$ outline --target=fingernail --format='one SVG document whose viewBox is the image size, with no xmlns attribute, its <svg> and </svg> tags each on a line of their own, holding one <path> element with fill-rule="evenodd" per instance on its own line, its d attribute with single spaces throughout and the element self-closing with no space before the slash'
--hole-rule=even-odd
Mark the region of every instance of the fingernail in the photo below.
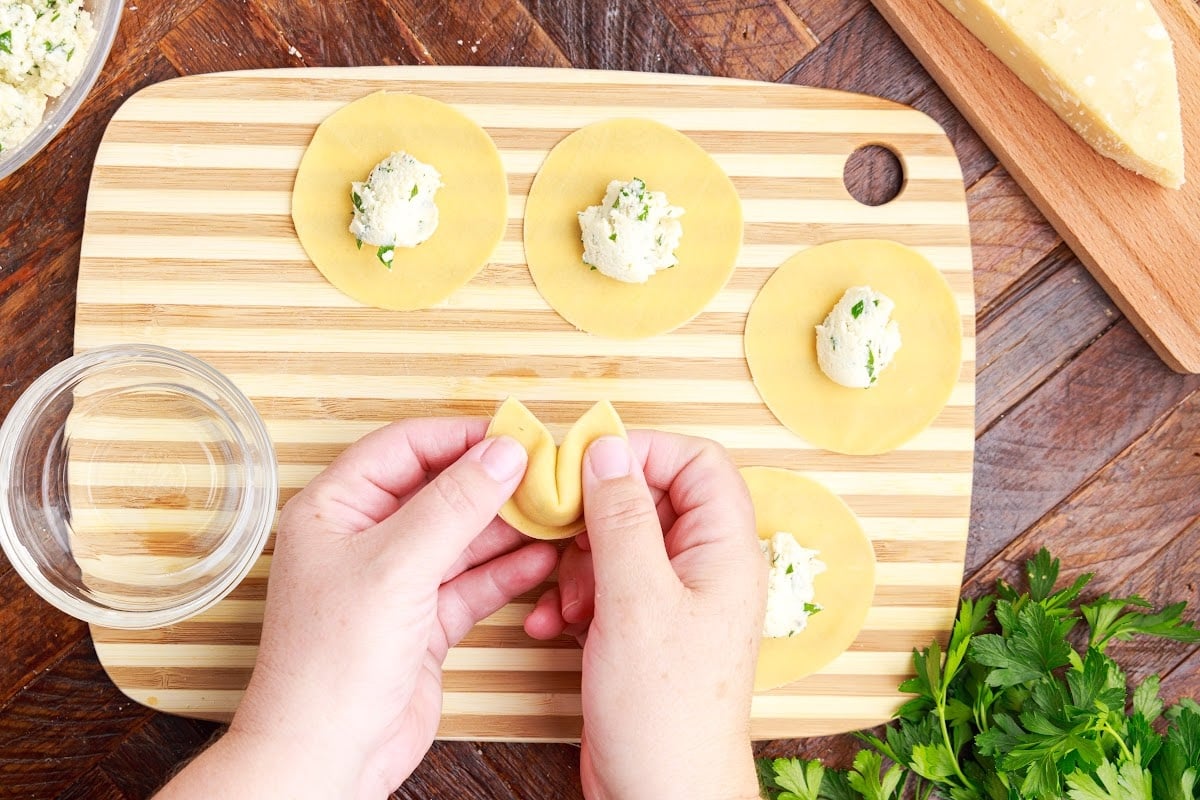
<svg viewBox="0 0 1200 800">
<path fill-rule="evenodd" d="M 479 459 L 484 469 L 491 478 L 498 482 L 508 482 L 524 470 L 527 462 L 527 455 L 522 445 L 513 438 L 506 436 L 500 436 L 490 441 L 480 454 Z"/>
<path fill-rule="evenodd" d="M 632 455 L 625 440 L 616 436 L 605 436 L 594 441 L 587 450 L 587 460 L 591 471 L 594 477 L 600 480 L 608 480 L 623 477 L 630 474 L 632 467 Z"/>
</svg>

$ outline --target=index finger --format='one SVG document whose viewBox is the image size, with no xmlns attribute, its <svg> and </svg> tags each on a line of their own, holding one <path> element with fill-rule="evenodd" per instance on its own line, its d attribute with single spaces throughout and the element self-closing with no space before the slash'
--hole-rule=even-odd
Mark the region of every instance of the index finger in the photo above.
<svg viewBox="0 0 1200 800">
<path fill-rule="evenodd" d="M 362 527 L 378 523 L 395 513 L 404 497 L 422 487 L 429 474 L 440 472 L 455 462 L 472 447 L 485 437 L 488 424 L 486 419 L 464 418 L 428 418 L 404 420 L 390 424 L 369 434 L 348 447 L 302 491 L 325 503 L 333 503 L 359 512 L 370 522 Z"/>
</svg>

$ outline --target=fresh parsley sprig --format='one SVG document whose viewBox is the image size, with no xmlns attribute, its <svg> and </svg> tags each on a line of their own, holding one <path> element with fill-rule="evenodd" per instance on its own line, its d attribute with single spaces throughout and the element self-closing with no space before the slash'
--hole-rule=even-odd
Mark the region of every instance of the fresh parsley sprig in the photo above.
<svg viewBox="0 0 1200 800">
<path fill-rule="evenodd" d="M 1186 698 L 1167 710 L 1159 697 L 1159 678 L 1152 676 L 1130 690 L 1125 672 L 1105 651 L 1109 643 L 1144 635 L 1200 643 L 1200 630 L 1183 618 L 1186 603 L 1173 603 L 1157 611 L 1142 597 L 1112 598 L 1106 594 L 1087 604 L 1079 599 L 1094 575 L 1086 574 L 1056 592 L 1061 564 L 1043 548 L 1026 566 L 1026 593 L 1000 580 L 993 595 L 962 601 L 945 652 L 937 641 L 913 655 L 914 676 L 901 684 L 901 690 L 912 695 L 882 735 L 856 734 L 870 748 L 857 753 L 852 769 L 840 772 L 803 759 L 761 760 L 759 766 L 765 793 L 774 800 L 892 800 L 908 789 L 920 800 L 934 796 L 952 800 L 1194 800 L 1200 797 L 1200 705 Z M 1087 645 L 1076 650 L 1068 636 L 1082 624 Z"/>
</svg>

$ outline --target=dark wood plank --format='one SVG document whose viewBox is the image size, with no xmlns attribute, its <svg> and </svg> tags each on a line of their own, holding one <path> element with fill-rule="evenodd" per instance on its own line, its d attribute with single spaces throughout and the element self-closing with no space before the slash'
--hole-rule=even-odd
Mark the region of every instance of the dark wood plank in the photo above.
<svg viewBox="0 0 1200 800">
<path fill-rule="evenodd" d="M 968 193 L 972 234 L 972 247 L 975 266 L 975 291 L 978 318 L 982 327 L 993 306 L 1017 284 L 1039 280 L 1045 277 L 1045 270 L 1035 271 L 1034 267 L 1061 244 L 1061 239 L 1003 169 L 998 166 L 972 185 Z"/>
<path fill-rule="evenodd" d="M 433 59 L 395 8 L 380 0 L 340 0 L 337 4 L 322 0 L 253 0 L 265 15 L 274 22 L 283 38 L 294 51 L 293 56 L 305 66 L 354 66 L 432 63 Z"/>
<path fill-rule="evenodd" d="M 156 713 L 126 698 L 114 687 L 98 664 L 89 639 L 72 647 L 61 661 L 29 684 L 0 710 L 0 785 L 13 796 L 52 797 L 65 790 L 104 759 L 125 737 L 128 731 L 139 726 Z"/>
<path fill-rule="evenodd" d="M 295 49 L 272 19 L 266 14 L 258 3 L 248 3 L 243 0 L 210 0 L 176 26 L 160 40 L 158 48 L 180 74 L 193 74 L 235 69 L 299 66 L 300 60 L 292 53 Z"/>
<path fill-rule="evenodd" d="M 531 14 L 573 66 L 581 68 L 705 74 L 710 72 L 695 46 L 690 43 L 651 0 L 612 0 L 608 2 L 562 2 L 558 0 L 522 0 Z"/>
<path fill-rule="evenodd" d="M 1200 385 L 1200 377 L 1174 374 L 1153 354 L 1128 323 L 1123 320 L 978 439 L 973 506 L 979 513 L 973 520 L 966 567 L 968 576 L 1004 549 L 1014 538 L 1048 513 Z"/>
<path fill-rule="evenodd" d="M 411 29 L 414 35 L 435 63 L 479 65 L 502 63 L 517 66 L 570 66 L 570 61 L 518 0 L 480 0 L 467 4 L 453 4 L 443 7 L 418 0 L 389 0 L 390 4 Z"/>
<path fill-rule="evenodd" d="M 216 736 L 220 728 L 212 723 L 155 714 L 127 736 L 96 768 L 125 796 L 131 798 L 146 798 L 152 796 L 174 772 L 196 755 Z"/>
<path fill-rule="evenodd" d="M 1009 293 L 1003 306 L 993 306 L 991 314 L 980 318 L 977 347 L 988 359 L 977 363 L 977 384 L 976 430 L 983 433 L 1006 411 L 1020 402 L 1120 319 L 1119 312 L 1081 264 L 1064 247 L 1030 269 L 1044 273 L 1022 293 Z"/>
<path fill-rule="evenodd" d="M 52 608 L 30 589 L 5 560 L 0 559 L 0 605 L 4 634 L 0 651 L 0 709 L 26 687 L 34 677 L 88 635 L 84 624 Z M 15 620 L 37 620 L 36 624 L 15 625 Z"/>
<path fill-rule="evenodd" d="M 817 40 L 800 19 L 783 0 L 658 0 L 658 5 L 673 23 L 696 48 L 710 71 L 730 77 L 758 80 L 774 81 L 816 47 Z"/>
<path fill-rule="evenodd" d="M 572 745 L 552 745 L 490 743 L 481 745 L 481 755 L 486 763 L 520 800 L 582 800 L 583 796 L 579 775 L 579 747 Z"/>
<path fill-rule="evenodd" d="M 519 793 L 514 793 L 487 765 L 481 755 L 478 745 L 466 742 L 436 742 L 415 772 L 391 797 L 397 800 L 426 800 L 430 798 L 456 798 L 465 797 L 494 798 L 498 800 L 525 800 L 524 787 L 517 786 Z M 533 772 L 541 766 L 528 765 Z"/>
<path fill-rule="evenodd" d="M 863 10 L 870 7 L 869 0 L 828 0 L 814 3 L 807 0 L 788 0 L 788 4 L 797 16 L 801 18 L 809 30 L 819 42 L 823 42 Z"/>
<path fill-rule="evenodd" d="M 141 797 L 141 795 L 131 796 L 124 793 L 113 783 L 109 776 L 98 769 L 94 769 L 84 775 L 74 784 L 58 795 L 58 800 L 128 800 L 132 797 Z"/>
</svg>

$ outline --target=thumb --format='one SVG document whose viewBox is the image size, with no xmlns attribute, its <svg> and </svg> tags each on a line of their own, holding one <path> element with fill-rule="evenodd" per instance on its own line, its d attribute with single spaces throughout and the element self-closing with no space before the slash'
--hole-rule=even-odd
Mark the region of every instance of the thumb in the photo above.
<svg viewBox="0 0 1200 800">
<path fill-rule="evenodd" d="M 401 552 L 407 565 L 441 578 L 452 566 L 470 544 L 497 515 L 500 508 L 512 495 L 525 471 L 528 456 L 521 444 L 511 437 L 501 436 L 479 442 L 425 486 L 391 516 L 376 526 L 375 533 L 382 539 L 380 546 L 384 551 Z"/>
<path fill-rule="evenodd" d="M 615 436 L 606 436 L 593 441 L 585 455 L 582 473 L 585 519 L 597 590 L 597 605 L 602 605 L 605 599 L 618 601 L 640 600 L 678 583 L 669 561 L 657 512 L 643 473 L 625 439 Z"/>
</svg>

